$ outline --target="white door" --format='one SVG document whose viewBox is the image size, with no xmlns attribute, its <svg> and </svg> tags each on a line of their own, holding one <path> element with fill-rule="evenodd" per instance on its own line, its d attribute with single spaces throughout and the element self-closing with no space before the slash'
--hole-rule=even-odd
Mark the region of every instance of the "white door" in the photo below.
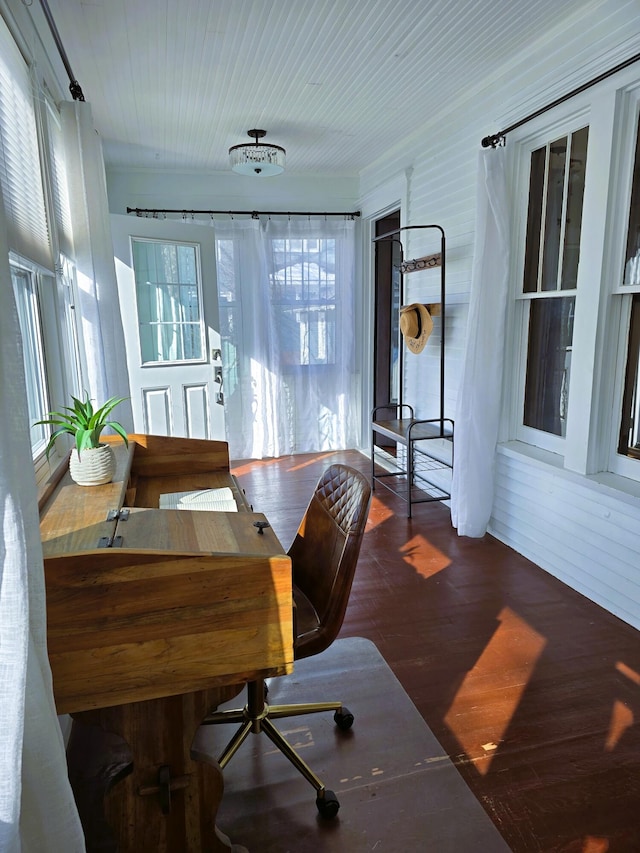
<svg viewBox="0 0 640 853">
<path fill-rule="evenodd" d="M 220 345 L 215 277 L 213 229 L 176 222 L 113 216 L 112 223 L 119 293 L 126 348 L 135 431 L 143 433 L 201 438 L 224 439 L 224 415 Z"/>
</svg>

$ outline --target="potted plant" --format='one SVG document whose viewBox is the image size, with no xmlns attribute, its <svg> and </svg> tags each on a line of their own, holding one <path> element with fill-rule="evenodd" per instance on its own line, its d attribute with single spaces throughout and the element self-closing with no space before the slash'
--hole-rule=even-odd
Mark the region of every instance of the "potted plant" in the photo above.
<svg viewBox="0 0 640 853">
<path fill-rule="evenodd" d="M 127 398 L 123 397 L 112 397 L 99 407 L 95 409 L 86 391 L 84 402 L 72 396 L 73 408 L 64 407 L 62 412 L 55 411 L 49 412 L 47 418 L 36 423 L 56 426 L 45 449 L 47 460 L 56 440 L 61 434 L 68 433 L 74 437 L 75 445 L 71 452 L 69 467 L 72 479 L 79 485 L 98 485 L 111 482 L 115 471 L 115 459 L 111 446 L 100 441 L 101 434 L 104 428 L 111 427 L 128 446 L 127 433 L 123 426 L 116 421 L 108 420 L 112 410 Z"/>
</svg>

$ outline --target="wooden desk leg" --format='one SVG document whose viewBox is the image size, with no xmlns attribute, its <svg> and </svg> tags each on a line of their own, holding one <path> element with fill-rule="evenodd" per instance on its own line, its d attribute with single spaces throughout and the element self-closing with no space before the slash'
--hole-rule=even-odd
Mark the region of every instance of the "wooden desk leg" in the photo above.
<svg viewBox="0 0 640 853">
<path fill-rule="evenodd" d="M 216 826 L 215 822 L 223 791 L 223 776 L 218 765 L 193 760 L 190 751 L 193 737 L 204 716 L 221 701 L 219 690 L 210 690 L 74 714 L 74 725 L 97 727 L 106 735 L 108 753 L 98 774 L 97 786 L 105 796 L 103 816 L 114 837 L 110 840 L 101 819 L 81 814 L 83 801 L 96 801 L 96 795 L 86 795 L 86 772 L 93 773 L 95 786 L 97 760 L 87 760 L 87 744 L 92 735 L 73 733 L 69 745 L 70 776 L 74 790 L 85 789 L 76 798 L 87 837 L 87 853 L 114 851 L 121 853 L 240 853 L 245 849 L 233 844 Z M 85 771 L 74 769 L 73 765 L 84 759 Z M 112 738 L 117 734 L 126 744 Z"/>
</svg>

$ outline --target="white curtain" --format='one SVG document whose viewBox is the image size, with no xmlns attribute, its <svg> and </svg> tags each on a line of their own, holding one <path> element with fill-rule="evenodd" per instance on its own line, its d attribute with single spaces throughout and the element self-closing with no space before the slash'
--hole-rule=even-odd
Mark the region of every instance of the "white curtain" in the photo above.
<svg viewBox="0 0 640 853">
<path fill-rule="evenodd" d="M 109 216 L 109 212 L 102 146 L 94 128 L 90 104 L 86 102 L 63 102 L 61 108 L 68 172 L 69 194 L 78 290 L 78 316 L 84 351 L 83 379 L 90 397 L 100 403 L 113 396 L 129 396 L 129 384 Z M 126 401 L 117 408 L 117 419 L 128 429 L 134 429 L 130 403 Z"/>
<path fill-rule="evenodd" d="M 504 356 L 505 319 L 508 289 L 510 241 L 509 234 L 510 213 L 506 177 L 506 148 L 481 150 L 479 157 L 476 232 L 466 343 L 456 408 L 455 429 L 455 449 L 451 504 L 452 523 L 460 535 L 479 538 L 485 534 L 492 511 L 494 492 L 494 459 L 499 427 Z"/>
<path fill-rule="evenodd" d="M 349 220 L 296 218 L 285 221 L 232 220 L 215 224 L 220 325 L 223 344 L 223 371 L 226 426 L 232 459 L 274 457 L 292 453 L 343 449 L 357 446 L 359 415 L 355 362 L 354 275 L 355 222 Z"/>
<path fill-rule="evenodd" d="M 20 334 L 9 268 L 4 213 L 0 204 L 0 289 L 3 307 L 0 313 L 0 516 L 3 537 L 0 546 L 0 850 L 4 853 L 71 853 L 84 850 L 84 840 L 68 778 L 63 740 L 55 709 L 46 644 L 46 616 L 43 565 L 36 488 L 28 425 L 29 421 Z"/>
</svg>

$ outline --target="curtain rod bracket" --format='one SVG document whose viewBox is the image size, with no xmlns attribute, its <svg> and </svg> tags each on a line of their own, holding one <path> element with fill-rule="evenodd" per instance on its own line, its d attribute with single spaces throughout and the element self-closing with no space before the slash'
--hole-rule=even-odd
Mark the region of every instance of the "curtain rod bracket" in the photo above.
<svg viewBox="0 0 640 853">
<path fill-rule="evenodd" d="M 74 101 L 80 101 L 84 102 L 85 98 L 81 88 L 80 83 L 76 80 L 72 80 L 69 86 L 69 90 L 71 94 Z"/>
</svg>

